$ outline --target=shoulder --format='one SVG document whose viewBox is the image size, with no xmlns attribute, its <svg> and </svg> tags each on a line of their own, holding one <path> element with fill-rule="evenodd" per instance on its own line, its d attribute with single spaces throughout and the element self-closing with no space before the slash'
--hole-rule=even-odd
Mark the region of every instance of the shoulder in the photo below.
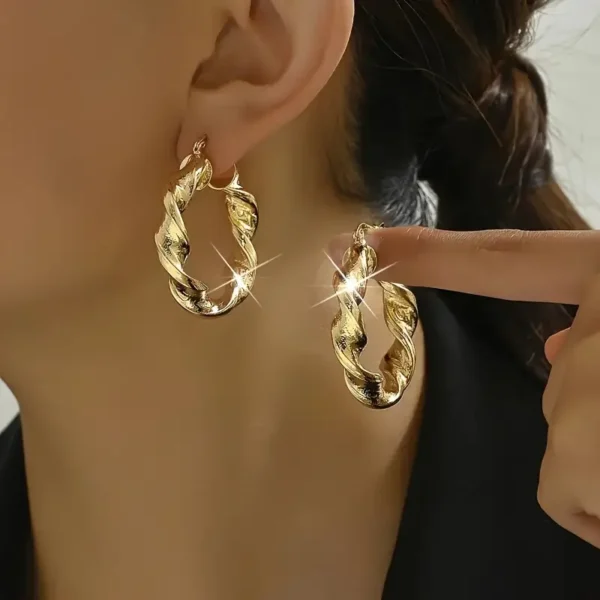
<svg viewBox="0 0 600 600">
<path fill-rule="evenodd" d="M 13 479 L 22 471 L 22 436 L 20 419 L 15 417 L 4 430 L 0 432 L 0 490 L 6 490 L 6 486 L 10 484 Z M 0 497 L 0 507 L 5 496 L 3 493 Z"/>
<path fill-rule="evenodd" d="M 20 419 L 16 418 L 0 434 L 0 598 L 14 598 L 19 593 L 27 566 L 27 559 L 30 546 L 30 523 L 24 462 L 22 435 Z"/>
<path fill-rule="evenodd" d="M 537 487 L 547 431 L 541 408 L 544 383 L 538 379 L 473 319 L 453 308 L 452 295 L 439 292 L 416 290 L 425 337 L 426 369 L 423 419 L 417 455 L 388 586 L 391 598 L 396 590 L 407 590 L 407 597 L 424 598 L 450 597 L 495 599 L 543 597 L 549 600 L 580 599 L 575 590 L 595 585 L 600 567 L 600 552 L 573 536 L 552 521 L 537 504 Z"/>
</svg>

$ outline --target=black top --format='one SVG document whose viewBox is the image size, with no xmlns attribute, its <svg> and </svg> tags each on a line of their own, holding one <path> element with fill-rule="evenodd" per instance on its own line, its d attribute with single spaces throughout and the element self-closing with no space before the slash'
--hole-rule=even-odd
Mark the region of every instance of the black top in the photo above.
<svg viewBox="0 0 600 600">
<path fill-rule="evenodd" d="M 546 439 L 546 428 L 541 409 L 542 385 L 498 348 L 490 346 L 456 318 L 440 293 L 421 291 L 418 295 L 426 340 L 427 356 L 426 398 L 419 446 L 397 544 L 388 576 L 383 600 L 588 600 L 600 598 L 600 552 L 556 525 L 539 508 L 536 498 L 537 482 Z M 30 543 L 30 530 L 20 425 L 16 419 L 0 437 L 0 600 L 21 600 Z"/>
</svg>

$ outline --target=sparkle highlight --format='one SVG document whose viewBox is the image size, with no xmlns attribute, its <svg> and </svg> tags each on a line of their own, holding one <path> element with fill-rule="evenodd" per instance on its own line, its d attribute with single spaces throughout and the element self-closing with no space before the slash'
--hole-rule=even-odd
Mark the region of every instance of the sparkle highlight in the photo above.
<svg viewBox="0 0 600 600">
<path fill-rule="evenodd" d="M 367 282 L 396 265 L 398 263 L 393 263 L 383 268 L 376 271 L 367 277 L 360 280 L 358 280 L 352 276 L 348 277 L 344 274 L 330 255 L 324 251 L 324 254 L 331 263 L 336 271 L 344 281 L 344 287 L 340 290 L 335 292 L 323 300 L 310 307 L 315 308 L 339 296 L 344 293 L 348 293 L 357 296 L 358 294 L 358 289 L 362 283 Z M 372 315 L 376 316 L 374 312 L 367 303 L 364 298 L 360 298 L 362 302 Z"/>
<path fill-rule="evenodd" d="M 261 309 L 262 306 L 254 294 L 244 284 L 244 279 L 242 274 L 237 273 L 229 263 L 225 257 L 214 244 L 211 244 L 213 248 L 223 262 L 232 273 L 233 277 L 222 284 L 216 287 L 208 292 L 211 294 L 233 283 L 244 289 L 252 298 Z M 246 273 L 256 272 L 257 270 L 266 265 L 281 257 L 282 253 L 259 264 L 255 267 L 245 272 Z"/>
</svg>

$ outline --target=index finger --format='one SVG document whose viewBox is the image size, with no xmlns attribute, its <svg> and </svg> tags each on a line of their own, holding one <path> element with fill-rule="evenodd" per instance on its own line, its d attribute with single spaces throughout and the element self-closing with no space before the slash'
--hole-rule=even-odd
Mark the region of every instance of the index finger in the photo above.
<svg viewBox="0 0 600 600">
<path fill-rule="evenodd" d="M 578 304 L 589 280 L 600 272 L 600 231 L 544 231 L 496 230 L 473 232 L 454 232 L 417 227 L 382 229 L 368 237 L 378 254 L 378 279 L 400 282 L 409 286 L 434 288 L 511 300 L 573 304 Z"/>
</svg>

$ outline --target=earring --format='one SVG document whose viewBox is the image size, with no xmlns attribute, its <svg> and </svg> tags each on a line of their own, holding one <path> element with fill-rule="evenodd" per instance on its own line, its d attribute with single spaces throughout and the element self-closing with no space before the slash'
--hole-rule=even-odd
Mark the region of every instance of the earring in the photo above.
<svg viewBox="0 0 600 600">
<path fill-rule="evenodd" d="M 218 316 L 226 314 L 241 303 L 250 293 L 255 281 L 257 265 L 257 257 L 252 241 L 258 226 L 258 208 L 254 196 L 244 190 L 240 184 L 237 167 L 230 183 L 222 188 L 212 186 L 213 166 L 204 153 L 206 142 L 206 137 L 195 144 L 192 153 L 183 160 L 178 174 L 164 197 L 165 217 L 155 239 L 160 261 L 170 278 L 169 284 L 172 295 L 179 304 L 191 313 L 204 316 Z M 190 241 L 182 216 L 195 193 L 208 188 L 223 192 L 233 235 L 240 249 L 240 257 L 233 263 L 229 299 L 217 301 L 210 298 L 208 286 L 201 281 L 193 278 L 185 272 L 184 267 L 190 253 Z"/>
<path fill-rule="evenodd" d="M 382 373 L 373 373 L 360 366 L 360 355 L 368 343 L 360 307 L 367 290 L 367 282 L 377 270 L 377 256 L 375 250 L 367 244 L 365 236 L 379 227 L 361 223 L 354 233 L 352 244 L 343 257 L 341 269 L 334 274 L 333 285 L 341 308 L 333 319 L 331 332 L 335 353 L 345 372 L 346 384 L 355 398 L 368 407 L 375 409 L 389 408 L 399 401 L 410 382 L 415 370 L 416 356 L 414 344 L 412 339 L 418 323 L 418 312 L 415 296 L 401 284 L 378 281 L 383 291 L 384 316 L 385 322 L 395 341 L 384 357 L 380 367 Z"/>
</svg>

